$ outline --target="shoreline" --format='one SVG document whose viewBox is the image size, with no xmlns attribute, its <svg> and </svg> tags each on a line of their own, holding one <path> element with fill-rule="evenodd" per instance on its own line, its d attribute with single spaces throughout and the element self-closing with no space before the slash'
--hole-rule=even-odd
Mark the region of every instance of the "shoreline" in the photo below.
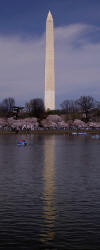
<svg viewBox="0 0 100 250">
<path fill-rule="evenodd" d="M 86 131 L 88 130 L 81 130 L 83 131 L 79 130 L 75 131 L 77 130 L 41 130 L 25 131 L 17 131 L 19 132 L 6 130 L 1 130 L 0 133 L 0 135 L 9 135 L 7 134 L 12 135 L 20 135 L 18 134 L 23 135 L 32 134 L 36 135 L 34 134 L 39 135 L 37 134 L 42 135 L 46 135 L 44 134 L 49 135 L 53 135 L 51 134 L 58 135 L 64 135 L 62 134 L 71 135 L 75 135 L 77 136 L 82 134 L 80 134 L 78 133 L 83 133 L 82 136 L 83 134 L 84 136 L 84 132 L 85 134 L 86 132 L 88 136 L 90 134 L 97 135 L 95 134 L 100 134 L 100 130 L 90 130 Z M 73 134 L 74 133 L 76 134 Z"/>
</svg>

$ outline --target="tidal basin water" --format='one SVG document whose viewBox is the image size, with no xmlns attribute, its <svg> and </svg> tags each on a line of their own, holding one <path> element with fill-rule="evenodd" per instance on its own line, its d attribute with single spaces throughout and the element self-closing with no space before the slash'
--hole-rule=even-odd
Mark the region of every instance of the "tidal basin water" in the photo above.
<svg viewBox="0 0 100 250">
<path fill-rule="evenodd" d="M 91 136 L 78 136 L 56 135 L 29 135 L 25 136 L 15 135 L 0 135 L 0 249 L 24 249 L 30 250 L 37 249 L 50 250 L 48 249 L 85 250 L 93 250 L 100 249 L 100 139 L 96 140 L 91 138 Z M 17 146 L 17 141 L 20 139 L 26 139 L 29 145 L 25 146 Z"/>
</svg>

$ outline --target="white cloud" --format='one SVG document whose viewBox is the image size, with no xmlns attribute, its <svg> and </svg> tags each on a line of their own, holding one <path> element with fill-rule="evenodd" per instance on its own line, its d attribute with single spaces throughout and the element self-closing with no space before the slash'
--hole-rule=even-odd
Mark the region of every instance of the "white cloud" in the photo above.
<svg viewBox="0 0 100 250">
<path fill-rule="evenodd" d="M 85 24 L 75 24 L 63 27 L 59 27 L 55 29 L 55 56 L 56 90 L 57 102 L 61 103 L 63 100 L 63 98 L 75 98 L 81 95 L 85 94 L 85 95 L 89 94 L 93 96 L 98 99 L 100 98 L 100 57 L 100 43 L 93 43 L 88 40 L 89 34 L 94 32 L 98 32 L 94 26 L 90 26 Z M 44 66 L 45 52 L 44 45 L 45 47 L 44 35 L 40 38 L 30 39 L 24 40 L 19 37 L 0 37 L 0 96 L 1 100 L 6 97 L 14 96 L 18 104 L 22 104 L 32 98 L 37 97 L 43 97 L 44 87 Z"/>
</svg>

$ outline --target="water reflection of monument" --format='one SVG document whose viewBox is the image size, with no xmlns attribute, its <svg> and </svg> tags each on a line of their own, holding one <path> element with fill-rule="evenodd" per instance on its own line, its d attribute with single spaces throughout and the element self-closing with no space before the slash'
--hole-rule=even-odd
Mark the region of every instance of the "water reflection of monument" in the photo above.
<svg viewBox="0 0 100 250">
<path fill-rule="evenodd" d="M 55 175 L 55 167 L 54 169 L 55 163 L 54 165 L 55 158 L 54 160 L 55 155 L 54 150 L 55 144 L 55 140 L 54 136 L 50 136 L 45 138 L 44 147 L 44 167 L 43 171 L 44 185 L 43 200 L 44 204 L 43 209 L 43 215 L 44 221 L 43 226 L 43 230 L 41 233 L 41 238 L 42 242 L 46 243 L 54 238 L 54 228 L 56 211 L 55 200 L 55 179 L 54 181 Z"/>
</svg>

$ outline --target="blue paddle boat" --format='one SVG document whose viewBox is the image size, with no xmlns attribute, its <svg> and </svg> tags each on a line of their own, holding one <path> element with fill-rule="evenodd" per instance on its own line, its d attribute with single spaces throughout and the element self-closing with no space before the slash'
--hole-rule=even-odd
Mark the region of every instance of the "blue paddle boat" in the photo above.
<svg viewBox="0 0 100 250">
<path fill-rule="evenodd" d="M 26 146 L 27 144 L 28 143 L 24 140 L 22 140 L 18 142 L 17 145 L 20 146 Z"/>
</svg>

